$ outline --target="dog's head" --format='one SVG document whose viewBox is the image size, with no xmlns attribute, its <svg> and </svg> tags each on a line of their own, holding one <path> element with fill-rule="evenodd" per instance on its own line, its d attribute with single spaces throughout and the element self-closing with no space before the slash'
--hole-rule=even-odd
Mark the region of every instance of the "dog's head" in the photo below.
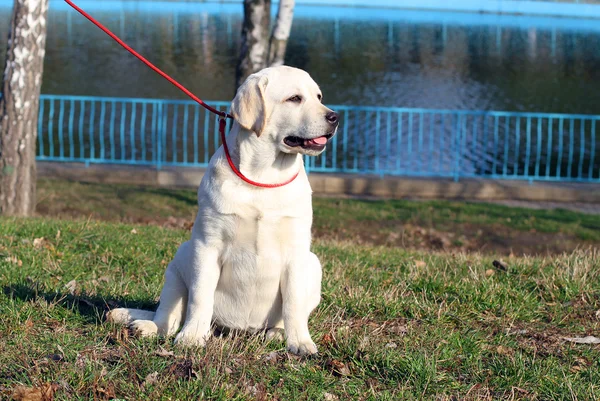
<svg viewBox="0 0 600 401">
<path fill-rule="evenodd" d="M 245 82 L 239 88 L 231 106 L 231 113 L 237 122 L 244 128 L 253 132 L 260 137 L 265 136 L 276 144 L 281 152 L 290 153 L 300 153 L 314 156 L 323 152 L 329 139 L 335 134 L 339 123 L 339 115 L 322 104 L 322 94 L 318 86 L 306 71 L 281 65 L 280 67 L 267 68 L 249 76 Z"/>
</svg>

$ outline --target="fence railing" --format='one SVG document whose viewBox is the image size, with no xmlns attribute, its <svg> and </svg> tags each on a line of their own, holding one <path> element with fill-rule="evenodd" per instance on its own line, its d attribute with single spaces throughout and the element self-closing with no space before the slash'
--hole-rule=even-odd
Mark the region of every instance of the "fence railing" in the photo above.
<svg viewBox="0 0 600 401">
<path fill-rule="evenodd" d="M 600 116 L 585 115 L 481 111 L 462 111 L 372 107 L 330 106 L 340 113 L 341 124 L 337 134 L 320 157 L 305 159 L 307 170 L 315 172 L 348 173 L 405 176 L 463 178 L 483 177 L 487 178 L 587 182 L 600 182 Z M 175 166 L 206 167 L 211 156 L 220 145 L 216 117 L 191 101 L 42 95 L 40 106 L 38 146 L 38 161 L 124 164 L 128 165 Z M 218 110 L 227 110 L 229 102 L 207 102 Z"/>
</svg>

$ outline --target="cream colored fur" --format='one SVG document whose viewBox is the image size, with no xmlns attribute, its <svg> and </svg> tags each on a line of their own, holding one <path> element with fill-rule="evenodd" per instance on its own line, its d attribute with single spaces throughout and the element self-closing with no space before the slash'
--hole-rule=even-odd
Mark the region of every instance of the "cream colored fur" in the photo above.
<svg viewBox="0 0 600 401">
<path fill-rule="evenodd" d="M 320 103 L 320 89 L 306 72 L 288 67 L 276 67 L 263 70 L 249 77 L 239 90 L 230 108 L 235 121 L 227 140 L 234 163 L 250 179 L 264 183 L 278 183 L 286 180 L 299 171 L 298 177 L 288 185 L 277 188 L 258 188 L 245 183 L 233 173 L 226 160 L 222 147 L 215 153 L 198 190 L 198 212 L 190 239 L 181 245 L 165 273 L 165 280 L 157 312 L 120 308 L 109 311 L 108 320 L 129 325 L 141 335 L 174 336 L 177 344 L 203 345 L 210 335 L 212 323 L 220 327 L 253 331 L 268 330 L 267 337 L 275 336 L 284 328 L 288 351 L 300 354 L 312 354 L 318 352 L 307 327 L 309 315 L 320 301 L 321 279 L 321 266 L 317 256 L 310 251 L 312 215 L 311 190 L 303 164 L 302 154 L 316 155 L 321 152 L 287 146 L 283 140 L 286 136 L 314 138 L 335 132 L 337 125 L 327 121 L 325 115 L 332 111 Z M 288 100 L 296 94 L 302 97 L 301 103 Z"/>
</svg>

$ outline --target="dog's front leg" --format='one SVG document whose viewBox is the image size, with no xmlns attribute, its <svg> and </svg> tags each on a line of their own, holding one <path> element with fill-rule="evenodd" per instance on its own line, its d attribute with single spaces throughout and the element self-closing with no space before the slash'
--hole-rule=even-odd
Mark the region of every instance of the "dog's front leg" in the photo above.
<svg viewBox="0 0 600 401">
<path fill-rule="evenodd" d="M 317 353 L 317 348 L 311 338 L 308 327 L 308 319 L 311 312 L 320 303 L 321 281 L 322 272 L 320 263 L 315 254 L 309 252 L 307 255 L 303 255 L 293 260 L 282 277 L 281 284 L 282 299 L 283 303 L 282 308 L 287 347 L 289 351 L 295 354 L 308 355 Z"/>
<path fill-rule="evenodd" d="M 175 343 L 177 344 L 193 346 L 203 346 L 210 335 L 210 329 L 214 306 L 214 296 L 220 274 L 220 267 L 218 263 L 219 255 L 219 250 L 213 247 L 208 247 L 200 241 L 195 241 L 191 248 L 189 257 L 190 265 L 181 273 L 188 288 L 188 298 L 187 311 L 185 321 L 180 333 L 176 336 Z"/>
</svg>

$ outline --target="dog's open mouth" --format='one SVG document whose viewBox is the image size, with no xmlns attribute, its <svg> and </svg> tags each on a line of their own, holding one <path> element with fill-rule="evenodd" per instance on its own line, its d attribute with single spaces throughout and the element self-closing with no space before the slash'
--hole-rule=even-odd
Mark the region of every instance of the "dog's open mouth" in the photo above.
<svg viewBox="0 0 600 401">
<path fill-rule="evenodd" d="M 284 143 L 291 147 L 300 147 L 304 149 L 313 150 L 322 150 L 326 146 L 327 142 L 334 134 L 328 134 L 315 138 L 304 138 L 296 136 L 289 136 L 284 138 Z"/>
</svg>

